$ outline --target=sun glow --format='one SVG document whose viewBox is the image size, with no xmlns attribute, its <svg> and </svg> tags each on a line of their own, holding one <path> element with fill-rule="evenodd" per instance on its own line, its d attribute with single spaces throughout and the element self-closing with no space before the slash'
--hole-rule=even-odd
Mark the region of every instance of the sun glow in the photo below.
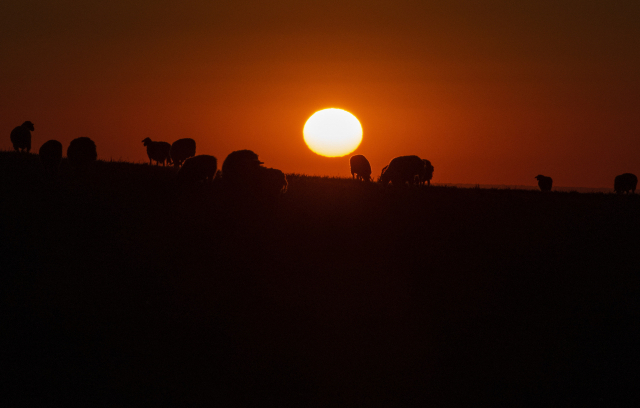
<svg viewBox="0 0 640 408">
<path fill-rule="evenodd" d="M 358 147 L 362 140 L 363 131 L 360 123 L 354 115 L 344 110 L 340 109 L 331 108 L 318 111 L 311 116 L 307 121 L 304 127 L 303 132 L 305 142 L 310 149 L 317 154 L 328 157 L 340 157 L 348 154 L 352 152 Z"/>
</svg>

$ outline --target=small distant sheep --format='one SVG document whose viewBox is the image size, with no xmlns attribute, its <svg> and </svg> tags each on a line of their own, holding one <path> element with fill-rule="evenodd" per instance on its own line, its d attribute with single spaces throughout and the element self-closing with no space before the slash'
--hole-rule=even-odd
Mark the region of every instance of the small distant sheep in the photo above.
<svg viewBox="0 0 640 408">
<path fill-rule="evenodd" d="M 547 177 L 542 175 L 539 175 L 535 177 L 538 181 L 538 185 L 541 191 L 551 191 L 553 181 L 551 177 Z"/>
<path fill-rule="evenodd" d="M 62 159 L 63 150 L 63 146 L 59 141 L 55 140 L 49 140 L 42 145 L 39 150 L 39 156 L 45 170 L 49 173 L 53 175 L 57 174 L 58 169 Z"/>
<path fill-rule="evenodd" d="M 259 167 L 257 174 L 260 191 L 261 191 L 268 196 L 277 196 L 286 192 L 288 183 L 287 182 L 285 174 L 280 170 L 271 168 Z"/>
<path fill-rule="evenodd" d="M 254 184 L 256 181 L 256 175 L 260 168 L 262 163 L 259 159 L 257 154 L 250 150 L 240 150 L 230 153 L 225 159 L 222 166 L 222 180 L 225 185 L 238 187 L 244 185 Z"/>
<path fill-rule="evenodd" d="M 95 143 L 89 137 L 80 137 L 71 141 L 67 150 L 67 157 L 71 166 L 77 170 L 81 170 L 86 168 L 97 159 L 97 152 Z"/>
<path fill-rule="evenodd" d="M 370 164 L 366 157 L 362 155 L 355 155 L 350 157 L 350 167 L 352 178 L 356 178 L 363 181 L 371 181 L 371 174 L 372 172 Z"/>
<path fill-rule="evenodd" d="M 423 159 L 424 166 L 419 176 L 419 182 L 422 186 L 426 182 L 429 187 L 430 185 L 430 181 L 433 177 L 434 168 L 429 160 Z"/>
<path fill-rule="evenodd" d="M 142 141 L 143 145 L 147 147 L 147 152 L 151 165 L 153 160 L 155 160 L 157 166 L 161 161 L 164 167 L 166 163 L 171 164 L 171 144 L 165 142 L 157 141 L 153 141 L 148 137 Z"/>
<path fill-rule="evenodd" d="M 419 177 L 424 168 L 424 162 L 420 157 L 413 155 L 408 156 L 400 156 L 392 159 L 388 166 L 384 168 L 379 181 L 384 185 L 387 185 L 390 181 L 394 186 L 398 186 L 406 184 L 413 185 L 417 177 Z"/>
<path fill-rule="evenodd" d="M 187 158 L 195 156 L 196 152 L 196 143 L 194 139 L 188 138 L 184 138 L 176 141 L 171 145 L 170 152 L 170 157 L 173 162 L 175 167 L 180 167 Z"/>
<path fill-rule="evenodd" d="M 34 131 L 34 127 L 33 123 L 29 121 L 25 121 L 21 126 L 16 127 L 11 131 L 10 135 L 10 139 L 16 152 L 30 152 L 31 146 L 31 131 Z"/>
<path fill-rule="evenodd" d="M 621 194 L 626 193 L 628 194 L 629 192 L 634 193 L 638 182 L 637 176 L 631 173 L 624 173 L 624 174 L 616 176 L 614 180 L 614 189 L 616 193 Z"/>
<path fill-rule="evenodd" d="M 177 180 L 179 184 L 213 181 L 217 170 L 217 160 L 214 156 L 206 155 L 199 155 L 186 159 L 177 174 Z"/>
</svg>

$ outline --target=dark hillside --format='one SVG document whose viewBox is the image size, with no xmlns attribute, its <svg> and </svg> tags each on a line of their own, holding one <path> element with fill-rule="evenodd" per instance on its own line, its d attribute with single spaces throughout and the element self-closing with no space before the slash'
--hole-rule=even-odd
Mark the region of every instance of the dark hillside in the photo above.
<svg viewBox="0 0 640 408">
<path fill-rule="evenodd" d="M 57 179 L 46 177 L 36 155 L 0 152 L 0 368 L 0 395 L 13 406 L 188 406 L 193 405 L 278 406 L 633 406 L 638 404 L 640 324 L 640 267 L 639 263 L 640 197 L 635 196 L 441 187 L 396 189 L 344 179 L 288 175 L 289 191 L 276 202 L 230 196 L 216 184 L 177 188 L 174 169 L 119 162 L 100 162 L 85 174 L 74 174 L 64 161 Z"/>
</svg>

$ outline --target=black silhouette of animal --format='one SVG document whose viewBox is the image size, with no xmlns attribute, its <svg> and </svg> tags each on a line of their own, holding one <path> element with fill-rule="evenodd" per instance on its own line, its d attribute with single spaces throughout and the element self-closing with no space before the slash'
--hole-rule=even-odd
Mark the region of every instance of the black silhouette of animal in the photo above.
<svg viewBox="0 0 640 408">
<path fill-rule="evenodd" d="M 552 187 L 553 181 L 551 177 L 543 176 L 544 175 L 539 175 L 535 177 L 538 181 L 538 185 L 541 191 L 551 191 Z"/>
<path fill-rule="evenodd" d="M 372 172 L 370 164 L 366 157 L 362 155 L 355 155 L 350 157 L 350 167 L 352 178 L 357 178 L 359 180 L 367 181 L 371 181 L 371 174 Z"/>
<path fill-rule="evenodd" d="M 71 141 L 67 150 L 67 157 L 70 165 L 77 170 L 82 170 L 86 168 L 97 159 L 97 152 L 95 142 L 87 137 L 79 137 Z"/>
<path fill-rule="evenodd" d="M 225 159 L 222 166 L 222 180 L 225 185 L 237 187 L 254 185 L 257 181 L 257 174 L 260 170 L 262 162 L 259 159 L 257 154 L 250 150 L 241 150 L 230 153 Z"/>
<path fill-rule="evenodd" d="M 632 192 L 630 193 L 635 193 L 636 186 L 638 181 L 637 176 L 631 173 L 625 173 L 615 177 L 614 182 L 614 189 L 616 193 L 620 194 L 627 193 Z"/>
<path fill-rule="evenodd" d="M 426 182 L 429 187 L 430 185 L 430 181 L 433 177 L 434 168 L 429 160 L 423 159 L 424 166 L 419 176 L 419 182 L 422 186 Z"/>
<path fill-rule="evenodd" d="M 379 181 L 384 185 L 386 185 L 390 182 L 395 186 L 405 185 L 407 183 L 412 186 L 424 168 L 424 163 L 420 157 L 413 155 L 408 156 L 400 156 L 392 159 L 388 166 L 384 168 Z"/>
<path fill-rule="evenodd" d="M 47 172 L 53 175 L 57 174 L 58 169 L 62 159 L 63 150 L 63 146 L 59 141 L 55 140 L 49 140 L 42 145 L 39 150 L 39 155 L 41 162 L 43 166 Z"/>
<path fill-rule="evenodd" d="M 165 163 L 171 164 L 171 144 L 166 142 L 158 141 L 153 141 L 147 137 L 142 141 L 143 145 L 147 147 L 147 152 L 150 162 L 150 166 L 155 159 L 157 166 L 161 162 L 165 167 Z"/>
<path fill-rule="evenodd" d="M 179 184 L 213 181 L 217 171 L 217 160 L 214 156 L 208 155 L 198 155 L 185 160 L 177 175 L 177 180 Z"/>
<path fill-rule="evenodd" d="M 257 180 L 259 184 L 259 190 L 263 192 L 264 195 L 269 196 L 278 196 L 286 192 L 288 184 L 284 173 L 280 170 L 272 168 L 259 167 L 257 174 Z"/>
<path fill-rule="evenodd" d="M 171 145 L 170 152 L 170 156 L 173 163 L 175 167 L 180 167 L 187 158 L 195 156 L 196 152 L 196 143 L 194 139 L 188 138 L 184 138 L 176 141 Z"/>
<path fill-rule="evenodd" d="M 34 127 L 33 123 L 29 121 L 25 121 L 23 124 L 13 129 L 10 134 L 10 139 L 13 145 L 13 148 L 18 152 L 30 152 L 31 146 L 31 131 L 34 131 Z"/>
</svg>

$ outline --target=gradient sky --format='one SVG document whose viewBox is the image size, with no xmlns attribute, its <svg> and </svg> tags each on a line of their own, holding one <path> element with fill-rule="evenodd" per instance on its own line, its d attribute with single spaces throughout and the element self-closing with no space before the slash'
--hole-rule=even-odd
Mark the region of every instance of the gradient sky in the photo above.
<svg viewBox="0 0 640 408">
<path fill-rule="evenodd" d="M 48 139 L 58 139 L 66 147 L 71 139 L 85 135 L 97 142 L 99 159 L 147 160 L 142 138 L 172 142 L 187 136 L 197 140 L 197 154 L 212 154 L 221 161 L 233 150 L 252 148 L 267 165 L 284 171 L 313 175 L 350 176 L 347 158 L 324 158 L 311 152 L 303 142 L 302 129 L 307 118 L 320 108 L 339 107 L 359 117 L 365 134 L 357 153 L 368 156 L 376 176 L 393 156 L 416 154 L 433 162 L 435 183 L 465 183 L 535 185 L 537 173 L 552 176 L 557 186 L 612 187 L 614 175 L 626 172 L 640 173 L 640 1 L 632 0 L 440 1 L 302 1 L 298 0 L 244 1 L 155 1 L 3 0 L 0 4 L 0 129 L 0 149 L 11 149 L 9 132 L 27 119 L 34 123 L 32 153 Z"/>
</svg>

